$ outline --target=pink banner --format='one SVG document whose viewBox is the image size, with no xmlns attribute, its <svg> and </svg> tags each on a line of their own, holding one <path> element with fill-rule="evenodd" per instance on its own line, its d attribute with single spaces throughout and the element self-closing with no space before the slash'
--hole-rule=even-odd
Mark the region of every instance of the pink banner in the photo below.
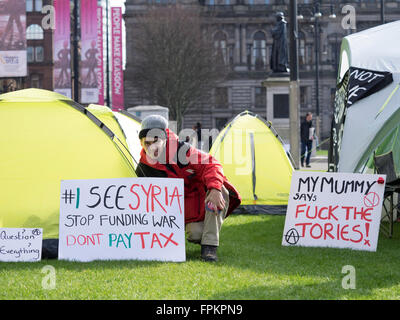
<svg viewBox="0 0 400 320">
<path fill-rule="evenodd" d="M 112 7 L 111 10 L 112 32 L 111 30 L 112 38 L 112 110 L 119 110 L 124 109 L 124 95 L 123 74 L 122 63 L 123 65 L 122 46 L 122 12 L 121 7 Z"/>
<path fill-rule="evenodd" d="M 98 73 L 98 56 L 99 52 L 98 45 L 98 28 L 97 5 L 97 0 L 86 0 L 80 2 L 81 39 L 81 54 L 80 71 L 81 93 L 80 101 L 85 104 L 92 103 L 98 103 L 99 93 L 99 89 L 98 87 L 99 83 L 97 75 Z"/>
<path fill-rule="evenodd" d="M 71 34 L 70 21 L 70 0 L 54 0 L 55 20 L 56 21 L 55 28 L 53 35 L 53 54 L 54 66 L 53 71 L 54 87 L 54 91 L 70 98 L 72 97 L 71 70 L 70 38 Z"/>
<path fill-rule="evenodd" d="M 99 5 L 97 8 L 97 47 L 99 51 L 97 57 L 98 68 L 97 71 L 99 95 L 98 96 L 98 104 L 103 105 L 104 105 L 104 80 L 103 57 L 103 11 L 102 13 L 103 8 Z"/>
<path fill-rule="evenodd" d="M 27 75 L 26 24 L 26 7 L 25 0 L 0 0 L 0 77 L 22 77 Z"/>
</svg>

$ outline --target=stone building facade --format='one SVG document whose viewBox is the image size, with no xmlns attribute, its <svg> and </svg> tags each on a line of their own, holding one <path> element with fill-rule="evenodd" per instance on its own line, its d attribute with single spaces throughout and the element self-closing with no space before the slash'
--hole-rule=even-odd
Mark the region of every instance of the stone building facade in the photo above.
<svg viewBox="0 0 400 320">
<path fill-rule="evenodd" d="M 162 6 L 175 1 L 187 6 L 195 6 L 201 9 L 205 29 L 212 34 L 215 47 L 221 50 L 225 63 L 230 67 L 230 74 L 226 81 L 213 90 L 211 102 L 200 105 L 186 114 L 184 120 L 184 128 L 190 128 L 197 122 L 201 122 L 203 128 L 214 128 L 221 129 L 232 117 L 245 110 L 249 110 L 272 121 L 273 125 L 288 116 L 288 108 L 271 110 L 275 98 L 275 104 L 282 105 L 289 104 L 286 90 L 271 96 L 264 84 L 271 74 L 269 61 L 273 42 L 271 32 L 276 21 L 275 14 L 279 11 L 283 11 L 288 22 L 290 0 L 126 0 L 125 18 L 127 39 L 127 63 L 125 73 L 125 108 L 146 104 L 132 84 L 133 71 L 130 67 L 131 50 L 130 45 L 134 40 L 134 32 L 129 31 L 134 28 L 136 16 L 143 13 L 151 6 Z M 372 27 L 381 23 L 380 0 L 339 1 L 323 0 L 318 1 L 321 15 L 316 22 L 313 16 L 317 1 L 307 0 L 298 0 L 298 14 L 304 16 L 298 20 L 300 95 L 300 114 L 303 118 L 306 112 L 319 113 L 320 123 L 320 143 L 329 138 L 341 40 L 348 34 Z M 385 0 L 385 21 L 390 22 L 400 18 L 400 2 Z M 342 11 L 345 5 L 351 5 L 355 13 L 354 17 L 349 16 L 349 11 Z M 289 141 L 288 130 L 278 130 L 285 140 Z M 318 58 L 319 71 L 317 79 L 316 64 Z M 316 86 L 317 80 L 319 91 L 317 96 Z M 319 102 L 319 110 L 317 110 L 317 97 Z M 355 29 L 350 28 L 355 21 Z"/>
<path fill-rule="evenodd" d="M 40 88 L 48 90 L 53 90 L 53 29 L 42 29 L 42 21 L 45 15 L 41 12 L 43 7 L 44 6 L 53 4 L 53 0 L 26 0 L 27 10 L 27 47 L 28 69 L 28 75 L 24 80 L 23 88 Z"/>
</svg>

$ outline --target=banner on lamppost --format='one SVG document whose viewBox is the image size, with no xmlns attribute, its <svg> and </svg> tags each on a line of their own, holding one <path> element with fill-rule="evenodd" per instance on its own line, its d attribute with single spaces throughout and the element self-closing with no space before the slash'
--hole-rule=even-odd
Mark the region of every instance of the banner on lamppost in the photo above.
<svg viewBox="0 0 400 320">
<path fill-rule="evenodd" d="M 103 64 L 104 66 L 103 59 L 103 10 L 102 6 L 98 6 L 97 9 L 97 49 L 98 47 L 97 62 L 98 66 L 97 71 L 98 87 L 99 91 L 98 100 L 98 104 L 103 105 L 104 105 L 104 71 Z"/>
<path fill-rule="evenodd" d="M 70 0 L 54 0 L 55 20 L 55 29 L 53 35 L 53 54 L 54 66 L 53 71 L 54 87 L 54 91 L 59 93 L 69 98 L 73 97 L 72 96 L 71 70 L 70 35 L 71 37 L 70 17 Z"/>
<path fill-rule="evenodd" d="M 81 93 L 81 103 L 98 103 L 99 93 L 98 68 L 98 56 L 99 52 L 98 45 L 98 33 L 97 0 L 86 0 L 80 2 L 81 40 L 81 52 L 80 71 Z"/>
<path fill-rule="evenodd" d="M 27 61 L 26 28 L 26 5 L 25 0 L 0 0 L 0 77 L 23 77 L 27 75 Z"/>
<path fill-rule="evenodd" d="M 123 53 L 122 42 L 122 11 L 121 7 L 111 7 L 112 35 L 112 109 L 117 111 L 123 109 L 124 109 L 124 96 L 123 73 L 123 58 L 122 51 Z"/>
</svg>

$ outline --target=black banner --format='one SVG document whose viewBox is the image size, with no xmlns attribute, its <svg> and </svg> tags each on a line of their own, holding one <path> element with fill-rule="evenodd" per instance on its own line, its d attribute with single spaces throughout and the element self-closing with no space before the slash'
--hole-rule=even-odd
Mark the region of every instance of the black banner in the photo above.
<svg viewBox="0 0 400 320">
<path fill-rule="evenodd" d="M 351 67 L 350 70 L 348 92 L 348 96 L 347 107 L 349 107 L 356 102 L 377 92 L 385 87 L 389 84 L 393 82 L 393 78 L 391 72 L 383 72 Z"/>
<path fill-rule="evenodd" d="M 341 139 L 343 134 L 344 122 L 345 122 L 347 106 L 348 96 L 349 71 L 347 71 L 342 80 L 340 84 L 337 85 L 335 96 L 334 107 L 334 112 L 332 121 L 331 134 L 330 145 L 328 157 L 328 171 L 333 172 L 337 172 L 337 166 L 339 159 L 339 155 L 341 143 Z"/>
<path fill-rule="evenodd" d="M 377 92 L 393 82 L 393 78 L 391 72 L 382 72 L 359 68 L 351 67 L 344 76 L 342 81 L 337 86 L 334 105 L 334 112 L 331 127 L 331 135 L 329 152 L 328 157 L 328 171 L 336 173 L 339 160 L 339 156 L 342 140 L 344 125 L 346 117 L 347 109 L 357 102 Z"/>
</svg>

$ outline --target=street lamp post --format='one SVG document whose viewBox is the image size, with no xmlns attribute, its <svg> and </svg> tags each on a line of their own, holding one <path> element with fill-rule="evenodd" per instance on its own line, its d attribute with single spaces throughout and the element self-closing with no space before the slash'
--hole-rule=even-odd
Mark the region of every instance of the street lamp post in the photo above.
<svg viewBox="0 0 400 320">
<path fill-rule="evenodd" d="M 320 16 L 321 18 L 321 14 L 319 10 L 319 4 L 320 3 L 316 2 L 314 17 L 314 24 L 315 46 L 315 83 L 316 89 L 315 87 L 316 115 L 316 135 L 319 140 L 320 136 L 320 107 L 319 86 L 319 60 L 320 44 L 319 21 Z"/>
<path fill-rule="evenodd" d="M 314 0 L 313 4 L 304 4 L 299 6 L 300 11 L 298 16 L 299 20 L 304 18 L 302 11 L 305 9 L 311 13 L 313 21 L 314 32 L 315 64 L 315 102 L 316 124 L 316 135 L 319 140 L 320 136 L 320 107 L 319 85 L 320 81 L 319 74 L 320 63 L 319 65 L 320 55 L 320 26 L 319 19 L 322 17 L 321 6 L 329 6 L 330 10 L 329 19 L 335 19 L 336 17 L 332 1 L 330 5 L 321 5 L 320 0 Z"/>
<path fill-rule="evenodd" d="M 297 11 L 297 0 L 291 0 L 290 3 L 290 101 L 289 108 L 290 130 L 290 150 L 296 170 L 300 167 L 300 152 L 299 129 L 299 124 L 300 120 L 299 113 L 299 85 L 298 80 L 299 76 L 298 67 L 298 34 Z"/>
</svg>

